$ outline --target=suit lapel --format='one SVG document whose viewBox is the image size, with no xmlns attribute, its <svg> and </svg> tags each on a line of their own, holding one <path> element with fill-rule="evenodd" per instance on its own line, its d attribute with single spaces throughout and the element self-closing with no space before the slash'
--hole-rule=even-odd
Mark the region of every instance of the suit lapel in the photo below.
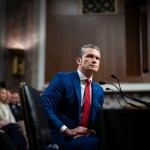
<svg viewBox="0 0 150 150">
<path fill-rule="evenodd" d="M 90 122 L 93 123 L 95 118 L 97 114 L 96 112 L 97 112 L 98 106 L 98 102 L 97 98 L 98 100 L 97 96 L 98 94 L 97 93 L 97 89 L 93 82 L 92 83 L 92 105 L 91 109 L 92 107 L 90 115 L 91 117 L 90 118 Z"/>
<path fill-rule="evenodd" d="M 80 83 L 79 76 L 77 72 L 74 72 L 72 75 L 72 80 L 75 90 L 77 96 L 78 104 L 79 111 L 79 115 L 80 117 L 81 105 L 81 88 Z"/>
<path fill-rule="evenodd" d="M 99 105 L 98 104 L 98 99 L 97 95 L 98 96 L 97 92 L 97 88 L 93 82 L 92 81 L 91 87 L 92 85 L 92 104 L 90 116 L 91 116 L 90 119 L 90 123 L 93 123 L 96 117 L 97 113 L 96 114 Z M 81 106 L 81 88 L 80 83 L 79 76 L 77 72 L 73 72 L 75 73 L 72 73 L 72 81 L 74 86 L 78 101 L 79 114 L 78 114 L 80 118 Z"/>
</svg>

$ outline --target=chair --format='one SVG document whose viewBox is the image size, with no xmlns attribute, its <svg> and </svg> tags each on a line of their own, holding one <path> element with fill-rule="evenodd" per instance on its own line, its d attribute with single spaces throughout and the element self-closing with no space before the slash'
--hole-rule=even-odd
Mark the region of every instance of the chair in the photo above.
<svg viewBox="0 0 150 150">
<path fill-rule="evenodd" d="M 26 131 L 27 136 L 29 144 L 29 149 L 32 150 L 44 150 L 59 149 L 59 147 L 55 144 L 51 144 L 50 127 L 49 129 L 47 118 L 46 120 L 45 111 L 43 105 L 41 101 L 41 97 L 38 91 L 32 87 L 28 85 L 24 82 L 21 82 L 19 85 L 19 93 L 21 101 L 21 103 L 24 119 Z"/>
</svg>

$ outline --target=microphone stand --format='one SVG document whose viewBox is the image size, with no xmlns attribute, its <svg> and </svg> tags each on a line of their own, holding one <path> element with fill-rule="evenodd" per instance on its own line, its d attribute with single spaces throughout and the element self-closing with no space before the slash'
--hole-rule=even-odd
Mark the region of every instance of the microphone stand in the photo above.
<svg viewBox="0 0 150 150">
<path fill-rule="evenodd" d="M 99 83 L 100 85 L 109 84 L 114 85 L 112 86 L 117 87 L 115 88 L 119 90 L 124 101 L 126 103 L 136 108 L 141 109 L 142 109 L 142 108 L 132 103 L 126 101 L 125 98 L 126 97 L 128 97 L 122 92 L 123 91 L 114 84 L 110 82 L 106 81 L 100 81 Z M 133 99 L 131 98 L 128 96 L 129 99 Z M 125 97 L 124 98 L 124 96 L 125 96 Z"/>
<path fill-rule="evenodd" d="M 150 107 L 150 103 L 148 103 L 139 99 L 135 98 L 129 96 L 124 94 L 126 97 L 135 101 L 144 105 L 148 107 Z M 117 80 L 118 83 L 120 88 L 120 92 L 123 94 L 120 84 L 119 80 L 115 75 L 111 74 L 111 77 Z"/>
<path fill-rule="evenodd" d="M 116 98 L 118 103 L 120 104 L 118 105 L 122 108 L 123 108 L 119 100 L 119 99 L 116 94 L 114 90 L 110 88 L 106 88 L 106 90 L 111 90 Z"/>
</svg>

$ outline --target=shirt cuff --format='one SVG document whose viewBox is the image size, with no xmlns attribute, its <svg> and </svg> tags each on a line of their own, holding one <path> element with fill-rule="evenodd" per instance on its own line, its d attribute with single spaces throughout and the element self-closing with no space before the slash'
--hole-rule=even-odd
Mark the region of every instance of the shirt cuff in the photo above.
<svg viewBox="0 0 150 150">
<path fill-rule="evenodd" d="M 62 133 L 66 130 L 67 126 L 63 125 L 60 129 L 60 133 Z"/>
</svg>

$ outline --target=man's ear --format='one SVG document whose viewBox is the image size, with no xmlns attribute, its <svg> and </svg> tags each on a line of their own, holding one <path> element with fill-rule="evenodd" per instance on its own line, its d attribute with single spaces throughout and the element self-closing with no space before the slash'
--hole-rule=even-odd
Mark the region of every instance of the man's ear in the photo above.
<svg viewBox="0 0 150 150">
<path fill-rule="evenodd" d="M 76 59 L 77 64 L 80 65 L 81 63 L 81 59 L 82 58 L 78 57 Z"/>
</svg>

